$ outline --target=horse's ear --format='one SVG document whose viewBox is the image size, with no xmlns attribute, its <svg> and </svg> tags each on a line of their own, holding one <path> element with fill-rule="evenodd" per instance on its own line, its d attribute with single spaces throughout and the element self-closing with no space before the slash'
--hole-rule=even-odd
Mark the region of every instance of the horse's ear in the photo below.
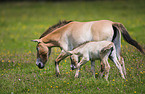
<svg viewBox="0 0 145 94">
<path fill-rule="evenodd" d="M 33 39 L 35 40 L 31 40 L 31 41 L 39 43 L 43 42 L 42 41 L 41 39 Z"/>
</svg>

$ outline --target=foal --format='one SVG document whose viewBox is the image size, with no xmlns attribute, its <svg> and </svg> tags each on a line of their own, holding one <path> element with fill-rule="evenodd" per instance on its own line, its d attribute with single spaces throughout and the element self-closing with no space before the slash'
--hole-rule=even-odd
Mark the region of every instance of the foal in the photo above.
<svg viewBox="0 0 145 94">
<path fill-rule="evenodd" d="M 68 55 L 72 55 L 74 61 L 76 61 L 75 64 L 76 68 L 76 72 L 75 77 L 78 77 L 79 75 L 79 71 L 82 65 L 86 63 L 86 62 L 90 60 L 92 61 L 91 64 L 91 69 L 93 73 L 94 78 L 95 76 L 95 68 L 94 70 L 95 64 L 94 65 L 95 61 L 95 60 L 99 60 L 102 61 L 105 67 L 104 68 L 102 72 L 101 70 L 101 75 L 100 75 L 102 78 L 104 71 L 105 73 L 105 79 L 108 80 L 109 70 L 110 70 L 110 66 L 108 62 L 108 57 L 113 61 L 119 70 L 123 79 L 125 79 L 124 74 L 123 74 L 121 65 L 117 59 L 115 46 L 113 42 L 108 41 L 104 41 L 96 42 L 91 41 L 89 42 L 84 43 L 71 51 L 68 51 L 67 53 Z M 77 59 L 78 57 L 82 57 L 81 61 L 78 63 L 77 64 Z"/>
</svg>

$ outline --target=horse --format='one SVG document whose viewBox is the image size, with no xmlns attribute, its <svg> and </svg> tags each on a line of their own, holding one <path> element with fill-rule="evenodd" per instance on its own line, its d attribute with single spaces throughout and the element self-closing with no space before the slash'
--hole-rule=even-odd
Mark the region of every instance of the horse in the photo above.
<svg viewBox="0 0 145 94">
<path fill-rule="evenodd" d="M 86 42 L 81 45 L 80 45 L 71 51 L 69 51 L 65 54 L 70 55 L 72 55 L 74 60 L 74 61 L 78 61 L 76 59 L 80 57 L 82 57 L 81 61 L 79 63 L 77 62 L 75 63 L 77 68 L 76 71 L 75 77 L 79 77 L 79 71 L 82 65 L 84 65 L 87 61 L 91 60 L 91 69 L 93 73 L 94 79 L 95 77 L 95 60 L 99 60 L 103 62 L 104 66 L 105 66 L 102 72 L 100 74 L 102 78 L 104 71 L 105 73 L 105 79 L 108 80 L 109 70 L 110 70 L 110 66 L 108 62 L 108 57 L 113 61 L 119 70 L 119 72 L 120 72 L 123 79 L 125 79 L 122 69 L 121 65 L 117 59 L 116 53 L 116 49 L 114 43 L 109 41 L 98 41 L 100 42 L 92 41 L 88 41 L 90 42 Z"/>
<path fill-rule="evenodd" d="M 94 41 L 92 40 L 99 41 L 104 41 L 102 40 L 112 41 L 114 44 L 116 48 L 116 51 L 117 57 L 121 63 L 123 67 L 124 74 L 126 75 L 126 73 L 124 61 L 123 57 L 121 55 L 121 33 L 125 41 L 134 46 L 142 53 L 144 54 L 144 52 L 142 48 L 136 41 L 132 39 L 126 29 L 123 25 L 123 24 L 117 22 L 113 22 L 108 20 L 101 20 L 99 21 L 82 22 L 72 21 L 61 24 L 58 24 L 59 26 L 55 25 L 51 31 L 47 30 L 45 33 L 41 38 L 33 40 L 32 41 L 38 43 L 36 47 L 37 51 L 37 58 L 36 65 L 40 68 L 44 68 L 45 65 L 50 55 L 52 46 L 53 47 L 58 47 L 62 50 L 59 56 L 56 58 L 55 63 L 56 74 L 57 76 L 60 74 L 59 69 L 59 62 L 65 58 L 67 56 L 65 55 L 66 51 L 69 51 L 73 49 L 73 48 L 78 46 L 78 45 L 83 43 L 87 41 Z M 102 65 L 102 69 L 104 68 L 103 63 L 101 63 Z M 54 27 L 56 26 L 56 28 Z"/>
</svg>

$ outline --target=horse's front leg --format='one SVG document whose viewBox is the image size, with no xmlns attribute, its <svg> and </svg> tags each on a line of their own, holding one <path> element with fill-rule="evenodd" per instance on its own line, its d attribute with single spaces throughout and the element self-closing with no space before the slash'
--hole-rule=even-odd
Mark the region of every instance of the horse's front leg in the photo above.
<svg viewBox="0 0 145 94">
<path fill-rule="evenodd" d="M 58 76 L 60 73 L 59 68 L 59 64 L 61 60 L 65 59 L 68 55 L 65 51 L 62 50 L 58 57 L 56 58 L 55 63 L 56 76 Z"/>
</svg>

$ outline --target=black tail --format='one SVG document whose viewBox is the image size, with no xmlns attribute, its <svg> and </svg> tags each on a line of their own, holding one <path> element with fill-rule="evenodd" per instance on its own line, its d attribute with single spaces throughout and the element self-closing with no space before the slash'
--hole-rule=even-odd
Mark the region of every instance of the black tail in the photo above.
<svg viewBox="0 0 145 94">
<path fill-rule="evenodd" d="M 119 23 L 115 23 L 112 25 L 120 30 L 125 41 L 134 46 L 142 53 L 145 54 L 142 48 L 142 47 L 137 43 L 138 42 L 133 39 L 131 37 L 124 26 L 122 25 L 124 24 Z"/>
</svg>

